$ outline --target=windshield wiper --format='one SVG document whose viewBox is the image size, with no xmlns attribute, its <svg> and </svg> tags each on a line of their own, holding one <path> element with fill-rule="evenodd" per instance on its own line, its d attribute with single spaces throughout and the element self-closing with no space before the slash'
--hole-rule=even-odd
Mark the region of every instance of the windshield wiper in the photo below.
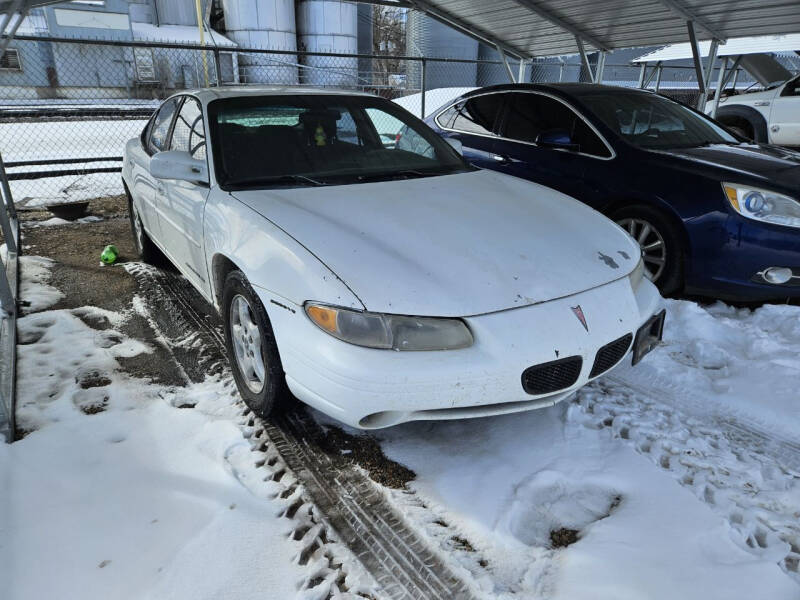
<svg viewBox="0 0 800 600">
<path fill-rule="evenodd" d="M 360 182 L 378 181 L 382 180 L 403 179 L 419 178 L 446 174 L 438 171 L 426 172 L 411 169 L 406 169 L 402 170 L 381 173 L 357 175 L 355 179 Z"/>
<path fill-rule="evenodd" d="M 307 176 L 298 174 L 282 174 L 284 175 L 266 176 L 256 176 L 238 179 L 227 183 L 232 186 L 245 185 L 260 185 L 283 184 L 300 183 L 312 186 L 325 186 L 330 184 Z"/>
<path fill-rule="evenodd" d="M 738 146 L 743 144 L 746 142 L 730 141 L 706 141 L 700 142 L 689 147 L 706 147 L 716 145 L 721 145 Z"/>
</svg>

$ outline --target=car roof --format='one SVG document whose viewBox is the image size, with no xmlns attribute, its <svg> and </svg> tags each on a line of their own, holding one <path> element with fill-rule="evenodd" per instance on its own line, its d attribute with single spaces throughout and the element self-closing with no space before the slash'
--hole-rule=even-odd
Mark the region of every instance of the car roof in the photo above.
<svg viewBox="0 0 800 600">
<path fill-rule="evenodd" d="M 582 96 L 603 93 L 636 94 L 652 94 L 652 91 L 635 88 L 588 83 L 581 83 L 566 82 L 562 83 L 542 83 L 502 84 L 480 88 L 463 95 L 468 96 L 483 93 L 490 91 L 514 91 L 523 90 L 548 91 L 560 94 L 566 96 Z"/>
<path fill-rule="evenodd" d="M 374 97 L 374 95 L 364 92 L 331 88 L 324 88 L 300 86 L 285 86 L 279 85 L 251 86 L 225 86 L 193 89 L 180 92 L 180 94 L 189 94 L 196 97 L 205 104 L 217 99 L 226 98 L 262 96 L 297 95 L 320 95 L 318 94 L 349 96 L 361 96 Z"/>
</svg>

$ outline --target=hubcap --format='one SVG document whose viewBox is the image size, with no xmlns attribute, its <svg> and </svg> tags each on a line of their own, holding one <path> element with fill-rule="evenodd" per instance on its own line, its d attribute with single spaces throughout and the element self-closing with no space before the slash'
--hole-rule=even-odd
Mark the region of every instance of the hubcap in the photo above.
<svg viewBox="0 0 800 600">
<path fill-rule="evenodd" d="M 626 218 L 616 222 L 631 235 L 641 248 L 645 270 L 645 274 L 651 281 L 656 282 L 662 275 L 666 262 L 666 248 L 664 240 L 659 231 L 650 223 L 644 219 L 634 218 Z"/>
<path fill-rule="evenodd" d="M 238 368 L 248 387 L 254 393 L 258 393 L 263 389 L 266 377 L 265 363 L 262 352 L 260 331 L 255 321 L 251 307 L 245 297 L 241 295 L 236 295 L 231 302 L 229 318 L 231 338 Z"/>
</svg>

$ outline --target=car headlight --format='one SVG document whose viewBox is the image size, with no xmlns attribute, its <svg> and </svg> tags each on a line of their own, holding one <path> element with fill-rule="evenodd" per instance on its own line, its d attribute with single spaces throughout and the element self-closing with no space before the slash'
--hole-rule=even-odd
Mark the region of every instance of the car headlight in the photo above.
<svg viewBox="0 0 800 600">
<path fill-rule="evenodd" d="M 464 348 L 472 345 L 473 338 L 465 323 L 459 319 L 404 316 L 353 310 L 314 303 L 306 303 L 305 312 L 312 321 L 325 332 L 343 341 L 365 347 L 403 351 L 448 350 Z"/>
<path fill-rule="evenodd" d="M 634 293 L 637 291 L 639 286 L 644 278 L 645 271 L 643 258 L 641 258 L 634 270 L 630 273 L 629 277 L 630 283 Z"/>
<path fill-rule="evenodd" d="M 779 225 L 794 227 L 800 227 L 800 203 L 791 197 L 782 194 L 748 186 L 726 183 L 722 183 L 724 191 L 729 202 L 736 211 L 747 218 Z"/>
</svg>

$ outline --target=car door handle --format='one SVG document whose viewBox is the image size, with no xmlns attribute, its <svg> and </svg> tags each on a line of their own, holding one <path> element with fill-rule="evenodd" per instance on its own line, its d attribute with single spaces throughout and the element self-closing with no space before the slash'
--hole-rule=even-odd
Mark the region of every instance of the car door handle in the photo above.
<svg viewBox="0 0 800 600">
<path fill-rule="evenodd" d="M 496 163 L 501 164 L 507 164 L 512 161 L 506 156 L 496 154 L 491 156 Z"/>
</svg>

